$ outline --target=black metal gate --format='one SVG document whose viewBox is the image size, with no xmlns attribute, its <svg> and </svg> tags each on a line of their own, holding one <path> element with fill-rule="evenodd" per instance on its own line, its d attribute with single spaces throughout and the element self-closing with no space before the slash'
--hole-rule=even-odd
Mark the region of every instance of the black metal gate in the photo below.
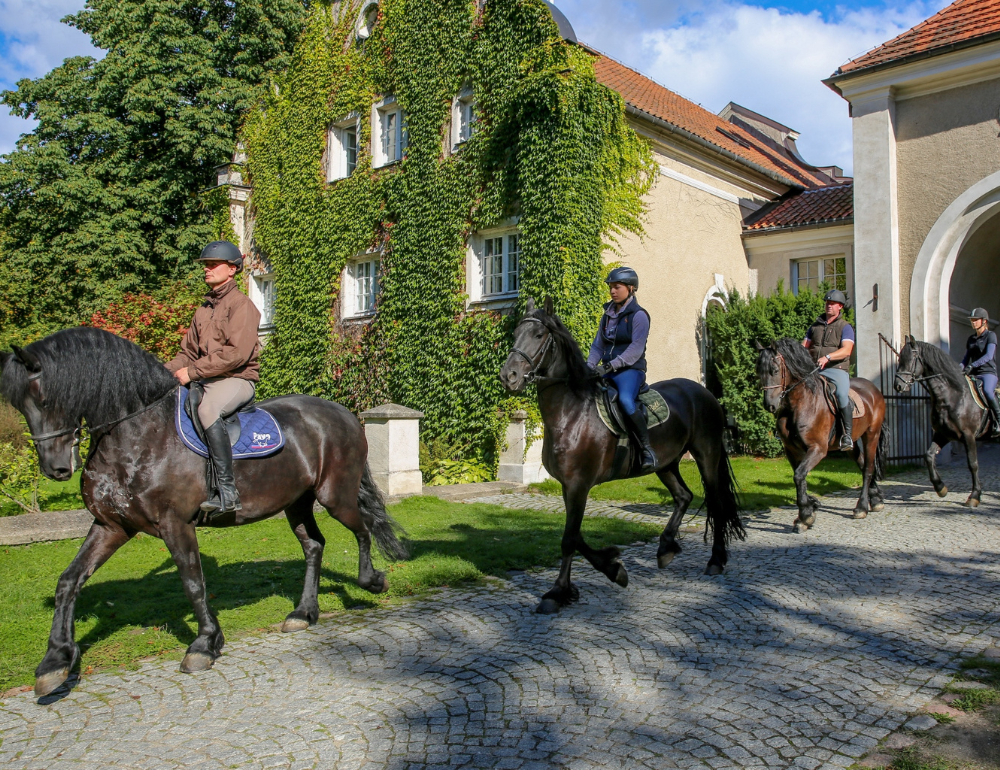
<svg viewBox="0 0 1000 770">
<path fill-rule="evenodd" d="M 914 384 L 908 393 L 896 393 L 893 384 L 898 365 L 898 353 L 893 344 L 879 333 L 880 388 L 886 402 L 887 410 L 886 420 L 891 430 L 889 461 L 891 465 L 903 465 L 923 461 L 925 453 L 931 442 L 931 398 L 920 383 Z"/>
</svg>

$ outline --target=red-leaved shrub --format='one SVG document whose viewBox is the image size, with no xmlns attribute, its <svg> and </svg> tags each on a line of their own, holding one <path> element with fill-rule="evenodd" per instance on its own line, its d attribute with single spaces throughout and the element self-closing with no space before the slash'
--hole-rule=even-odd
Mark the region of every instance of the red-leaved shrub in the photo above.
<svg viewBox="0 0 1000 770">
<path fill-rule="evenodd" d="M 170 360 L 177 352 L 196 309 L 202 303 L 202 297 L 194 293 L 186 286 L 179 284 L 156 296 L 143 293 L 125 295 L 121 300 L 94 314 L 86 325 L 107 330 L 139 345 L 165 362 Z"/>
</svg>

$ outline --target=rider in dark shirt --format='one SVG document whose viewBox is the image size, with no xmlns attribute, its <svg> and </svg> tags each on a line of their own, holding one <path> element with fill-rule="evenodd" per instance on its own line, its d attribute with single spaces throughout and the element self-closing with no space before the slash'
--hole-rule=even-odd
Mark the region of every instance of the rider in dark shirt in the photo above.
<svg viewBox="0 0 1000 770">
<path fill-rule="evenodd" d="M 995 393 L 998 381 L 995 357 L 997 342 L 997 335 L 989 329 L 989 313 L 983 308 L 975 308 L 969 318 L 974 332 L 967 340 L 966 353 L 962 361 L 963 372 L 980 380 L 993 420 L 991 437 L 995 438 L 1000 437 L 1000 408 Z"/>
<path fill-rule="evenodd" d="M 842 312 L 847 301 L 845 295 L 840 290 L 831 290 L 824 296 L 826 311 L 810 326 L 803 344 L 809 351 L 820 370 L 820 374 L 834 382 L 842 431 L 840 450 L 852 450 L 853 412 L 849 397 L 850 384 L 849 361 L 855 342 L 855 333 L 852 326 L 846 322 Z"/>
<path fill-rule="evenodd" d="M 649 328 L 649 313 L 639 306 L 635 296 L 638 285 L 638 276 L 632 268 L 623 267 L 612 270 L 607 278 L 611 300 L 607 304 L 587 361 L 588 366 L 601 376 L 613 381 L 618 392 L 620 405 L 641 452 L 641 473 L 649 473 L 656 469 L 656 461 L 650 442 L 646 422 L 637 404 L 638 395 L 645 381 L 646 366 L 645 351 Z"/>
</svg>

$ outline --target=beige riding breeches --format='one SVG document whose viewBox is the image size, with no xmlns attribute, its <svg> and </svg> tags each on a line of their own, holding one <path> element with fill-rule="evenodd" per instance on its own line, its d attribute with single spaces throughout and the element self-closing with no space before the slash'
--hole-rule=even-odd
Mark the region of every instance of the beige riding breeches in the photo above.
<svg viewBox="0 0 1000 770">
<path fill-rule="evenodd" d="M 204 396 L 198 407 L 199 418 L 203 427 L 207 428 L 222 416 L 228 416 L 250 401 L 254 397 L 255 389 L 254 383 L 244 379 L 233 377 L 222 377 L 200 381 L 204 388 Z"/>
</svg>

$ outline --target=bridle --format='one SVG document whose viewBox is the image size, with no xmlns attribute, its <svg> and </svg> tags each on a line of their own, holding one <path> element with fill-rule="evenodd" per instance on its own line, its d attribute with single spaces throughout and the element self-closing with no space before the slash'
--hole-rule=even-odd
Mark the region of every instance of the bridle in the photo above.
<svg viewBox="0 0 1000 770">
<path fill-rule="evenodd" d="M 175 386 L 152 402 L 135 411 L 131 412 L 120 418 L 92 427 L 88 427 L 88 431 L 92 436 L 109 429 L 123 422 L 149 410 L 173 394 L 179 386 Z M 74 427 L 53 431 L 41 434 L 28 434 L 32 441 L 37 443 L 72 434 L 74 437 L 73 448 L 80 445 L 82 425 Z M 42 371 L 32 373 L 28 377 L 28 382 L 41 380 Z"/>
<path fill-rule="evenodd" d="M 914 384 L 943 376 L 942 372 L 920 377 L 916 377 L 912 371 L 906 370 L 897 370 L 895 377 L 901 379 L 903 384 L 910 388 Z M 921 361 L 922 357 L 918 348 L 914 347 L 913 363 Z"/>
<path fill-rule="evenodd" d="M 525 317 L 521 323 L 530 322 L 540 324 L 547 331 L 547 336 L 536 361 L 526 353 L 515 346 L 512 347 L 511 354 L 515 353 L 523 358 L 528 364 L 530 368 L 524 377 L 526 385 L 534 382 L 543 380 L 556 381 L 565 381 L 569 378 L 556 378 L 538 375 L 538 371 L 543 364 L 552 346 L 553 340 L 553 334 L 540 319 L 532 317 Z"/>
<path fill-rule="evenodd" d="M 778 397 L 781 401 L 793 390 L 803 383 L 806 378 L 799 379 L 790 385 L 786 387 L 785 382 L 788 371 L 784 357 L 781 353 L 776 353 L 780 368 L 780 383 L 773 385 L 762 386 L 762 390 L 766 391 L 779 388 L 783 388 Z M 820 371 L 820 367 L 817 366 L 807 377 Z"/>
</svg>

